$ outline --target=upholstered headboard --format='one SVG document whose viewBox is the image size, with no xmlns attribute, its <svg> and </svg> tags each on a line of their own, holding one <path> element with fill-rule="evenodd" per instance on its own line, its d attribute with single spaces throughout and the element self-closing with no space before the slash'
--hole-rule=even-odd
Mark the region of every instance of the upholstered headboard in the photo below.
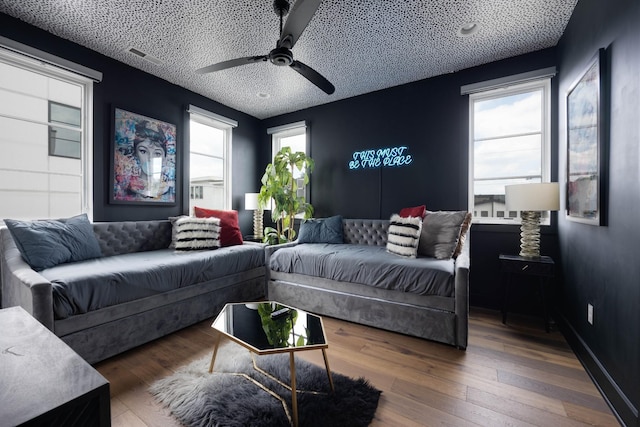
<svg viewBox="0 0 640 427">
<path fill-rule="evenodd" d="M 382 246 L 386 246 L 387 242 L 387 237 L 389 224 L 389 220 L 373 219 L 343 219 L 343 235 L 344 243 L 357 244 L 362 244 Z"/>
<path fill-rule="evenodd" d="M 166 220 L 154 220 L 150 221 L 99 222 L 93 224 L 94 232 L 99 242 L 103 256 L 110 256 L 128 253 L 148 251 L 168 248 L 171 242 L 172 226 L 170 221 Z"/>
</svg>

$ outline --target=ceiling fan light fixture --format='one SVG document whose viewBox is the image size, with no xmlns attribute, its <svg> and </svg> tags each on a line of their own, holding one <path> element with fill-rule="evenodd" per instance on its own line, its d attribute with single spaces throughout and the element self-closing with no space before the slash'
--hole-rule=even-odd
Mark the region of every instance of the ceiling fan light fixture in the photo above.
<svg viewBox="0 0 640 427">
<path fill-rule="evenodd" d="M 468 37 L 478 32 L 480 28 L 480 24 L 477 22 L 468 22 L 464 24 L 458 29 L 458 36 L 463 37 Z"/>
<path fill-rule="evenodd" d="M 281 66 L 290 66 L 293 62 L 293 56 L 292 52 L 288 48 L 282 47 L 277 47 L 269 53 L 269 59 L 274 65 Z"/>
</svg>

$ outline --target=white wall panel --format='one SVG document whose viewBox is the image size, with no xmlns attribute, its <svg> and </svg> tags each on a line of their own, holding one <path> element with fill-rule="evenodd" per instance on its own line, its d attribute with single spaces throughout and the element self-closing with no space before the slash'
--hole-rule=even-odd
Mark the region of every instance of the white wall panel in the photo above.
<svg viewBox="0 0 640 427">
<path fill-rule="evenodd" d="M 78 215 L 81 211 L 81 198 L 80 194 L 54 193 L 50 193 L 49 218 L 64 218 Z"/>
<path fill-rule="evenodd" d="M 80 175 L 81 171 L 81 160 L 61 157 L 57 157 L 51 156 L 49 159 L 49 165 L 48 170 L 53 173 L 75 174 Z"/>
<path fill-rule="evenodd" d="M 76 176 L 62 175 L 50 174 L 49 187 L 51 192 L 62 192 L 80 194 L 81 184 L 81 180 L 80 176 Z"/>
<path fill-rule="evenodd" d="M 35 98 L 31 96 L 16 93 L 0 89 L 0 99 L 3 99 L 0 103 L 0 115 L 4 115 L 46 123 L 48 119 L 48 103 L 46 99 Z"/>
<path fill-rule="evenodd" d="M 39 219 L 48 217 L 49 202 L 47 193 L 39 193 L 8 191 L 0 191 L 0 200 L 2 200 L 2 204 L 0 204 L 0 218 L 25 219 Z"/>
<path fill-rule="evenodd" d="M 76 85 L 53 79 L 49 79 L 49 99 L 53 101 L 76 107 L 81 109 L 82 103 L 82 95 L 81 88 L 77 85 Z"/>
<path fill-rule="evenodd" d="M 12 171 L 0 170 L 0 189 L 4 190 L 8 190 L 12 189 L 20 191 L 48 191 L 49 187 L 49 176 L 44 173 L 36 173 L 16 171 Z"/>
<path fill-rule="evenodd" d="M 47 126 L 28 122 L 0 117 L 0 147 L 2 147 L 2 156 L 0 156 L 0 169 L 19 169 L 31 171 L 47 171 L 49 166 L 48 161 L 48 147 L 47 136 L 48 130 Z"/>
<path fill-rule="evenodd" d="M 0 88 L 5 88 L 42 98 L 46 98 L 47 94 L 47 82 L 48 78 L 40 74 L 20 69 L 0 62 Z"/>
</svg>

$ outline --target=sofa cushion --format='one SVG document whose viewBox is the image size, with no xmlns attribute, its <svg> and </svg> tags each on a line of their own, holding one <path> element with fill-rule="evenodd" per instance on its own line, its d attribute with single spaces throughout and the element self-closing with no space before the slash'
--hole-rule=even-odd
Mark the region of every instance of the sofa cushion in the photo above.
<svg viewBox="0 0 640 427">
<path fill-rule="evenodd" d="M 419 243 L 418 252 L 421 255 L 433 257 L 439 259 L 448 259 L 453 257 L 461 237 L 463 225 L 466 222 L 468 228 L 470 221 L 470 214 L 465 211 L 436 211 L 438 212 L 427 211 L 424 219 Z"/>
<path fill-rule="evenodd" d="M 390 290 L 395 290 L 413 294 L 424 295 L 452 296 L 454 291 L 454 260 L 439 260 L 424 257 L 420 258 L 399 257 L 386 251 L 385 246 L 353 244 L 301 244 L 276 250 L 270 257 L 268 266 L 273 272 L 290 273 L 348 283 L 353 283 Z"/>
<path fill-rule="evenodd" d="M 338 244 L 343 243 L 343 229 L 342 216 L 337 215 L 331 217 L 319 219 L 308 219 L 301 223 L 298 236 L 298 243 L 323 243 Z"/>
<path fill-rule="evenodd" d="M 4 220 L 23 258 L 34 270 L 39 271 L 63 263 L 80 261 L 95 258 L 102 256 L 99 244 L 86 214 L 83 214 L 66 219 L 25 221 L 9 219 Z"/>
<path fill-rule="evenodd" d="M 204 250 L 217 249 L 220 245 L 220 219 L 215 217 L 207 218 L 200 218 L 184 217 L 177 220 L 175 224 L 176 232 L 175 249 L 179 251 Z"/>
<path fill-rule="evenodd" d="M 225 210 L 207 209 L 198 207 L 194 207 L 194 213 L 197 218 L 213 217 L 220 218 L 221 222 L 220 243 L 220 247 L 239 245 L 243 243 L 242 233 L 239 227 L 238 218 L 238 212 L 234 210 Z"/>
<path fill-rule="evenodd" d="M 390 220 L 386 247 L 387 251 L 396 255 L 413 258 L 417 256 L 420 234 L 423 220 L 419 217 L 409 217 L 403 218 L 397 214 L 393 214 Z"/>
<path fill-rule="evenodd" d="M 175 289 L 196 285 L 253 269 L 264 267 L 264 249 L 262 245 L 245 244 L 205 251 L 176 251 L 168 248 L 158 250 L 130 253 L 59 265 L 43 270 L 40 274 L 52 283 L 53 301 L 55 318 L 60 319 L 162 293 Z"/>
</svg>

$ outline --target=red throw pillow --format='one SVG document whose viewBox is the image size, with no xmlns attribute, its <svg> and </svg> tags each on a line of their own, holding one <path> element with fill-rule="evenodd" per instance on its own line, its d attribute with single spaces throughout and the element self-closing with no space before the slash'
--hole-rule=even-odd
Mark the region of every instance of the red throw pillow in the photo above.
<svg viewBox="0 0 640 427">
<path fill-rule="evenodd" d="M 197 218 L 202 218 L 213 217 L 220 218 L 220 224 L 221 228 L 220 235 L 220 246 L 223 247 L 243 244 L 243 240 L 241 231 L 239 227 L 238 216 L 238 212 L 234 210 L 219 210 L 194 207 L 194 213 Z"/>
<path fill-rule="evenodd" d="M 418 217 L 423 218 L 425 214 L 426 210 L 426 206 L 424 205 L 414 207 L 404 208 L 400 210 L 399 215 L 401 217 Z"/>
</svg>

